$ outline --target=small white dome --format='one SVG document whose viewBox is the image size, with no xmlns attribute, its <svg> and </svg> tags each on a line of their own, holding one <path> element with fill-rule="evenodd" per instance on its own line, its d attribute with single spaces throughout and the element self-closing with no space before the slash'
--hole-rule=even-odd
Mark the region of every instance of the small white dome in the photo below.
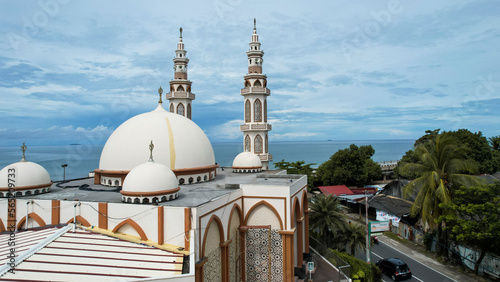
<svg viewBox="0 0 500 282">
<path fill-rule="evenodd" d="M 177 178 L 170 168 L 163 164 L 152 161 L 148 161 L 132 169 L 125 178 L 121 192 L 123 201 L 125 202 L 129 199 L 131 200 L 128 202 L 145 203 L 162 202 L 168 200 L 177 198 L 177 193 L 180 189 Z M 148 201 L 144 201 L 147 197 Z M 137 197 L 138 201 L 135 200 Z"/>
<path fill-rule="evenodd" d="M 160 104 L 155 110 L 135 116 L 126 121 L 118 127 L 108 139 L 103 149 L 100 160 L 99 167 L 100 170 L 116 171 L 129 171 L 133 168 L 144 162 L 143 156 L 148 155 L 148 149 L 142 144 L 147 144 L 151 139 L 155 144 L 155 162 L 164 164 L 174 171 L 178 170 L 197 169 L 214 166 L 215 170 L 215 158 L 212 146 L 209 140 L 201 128 L 189 119 L 180 115 L 168 112 Z"/>
<path fill-rule="evenodd" d="M 9 190 L 9 182 L 15 185 L 16 190 L 21 191 L 23 195 L 28 195 L 28 191 L 32 192 L 37 194 L 50 191 L 50 189 L 44 189 L 51 186 L 52 182 L 48 173 L 47 170 L 40 165 L 32 162 L 22 160 L 22 161 L 4 167 L 0 172 L 0 191 L 5 192 Z M 9 179 L 13 179 L 10 182 Z"/>
<path fill-rule="evenodd" d="M 232 167 L 234 171 L 239 170 L 236 172 L 245 172 L 247 171 L 239 171 L 242 170 L 252 170 L 247 172 L 253 172 L 261 171 L 262 169 L 262 163 L 259 157 L 256 155 L 250 152 L 242 152 L 234 159 Z"/>
</svg>

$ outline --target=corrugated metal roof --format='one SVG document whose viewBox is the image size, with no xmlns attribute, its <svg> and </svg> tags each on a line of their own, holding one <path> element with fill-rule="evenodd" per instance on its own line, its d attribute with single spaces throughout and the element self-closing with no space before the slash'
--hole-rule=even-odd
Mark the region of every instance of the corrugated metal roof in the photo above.
<svg viewBox="0 0 500 282">
<path fill-rule="evenodd" d="M 134 243 L 85 230 L 78 229 L 75 233 L 67 231 L 41 249 L 35 252 L 15 267 L 14 274 L 8 272 L 0 278 L 4 280 L 71 281 L 84 280 L 121 280 L 133 278 L 143 278 L 164 277 L 182 274 L 183 255 L 177 254 L 152 247 Z M 48 228 L 46 229 L 31 230 L 15 233 L 16 255 L 20 256 L 22 252 L 27 250 L 57 232 L 59 228 Z M 2 233 L 0 237 L 0 261 L 3 265 L 7 262 L 9 233 Z"/>
</svg>

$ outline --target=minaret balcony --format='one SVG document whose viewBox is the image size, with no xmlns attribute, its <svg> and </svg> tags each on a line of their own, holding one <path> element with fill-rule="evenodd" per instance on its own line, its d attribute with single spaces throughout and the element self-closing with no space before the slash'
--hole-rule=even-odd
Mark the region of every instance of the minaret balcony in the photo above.
<svg viewBox="0 0 500 282">
<path fill-rule="evenodd" d="M 170 92 L 166 94 L 166 98 L 168 99 L 177 98 L 184 98 L 194 100 L 195 98 L 195 94 L 181 91 L 173 91 L 175 92 Z"/>
<path fill-rule="evenodd" d="M 272 159 L 272 154 L 261 154 L 263 155 L 258 155 L 261 161 L 272 161 L 273 157 Z"/>
<path fill-rule="evenodd" d="M 263 131 L 261 130 L 267 131 L 271 131 L 272 129 L 272 125 L 270 124 L 264 123 L 266 124 L 248 124 L 240 125 L 240 130 L 243 131 Z"/>
<path fill-rule="evenodd" d="M 254 94 L 264 94 L 268 96 L 272 93 L 271 92 L 270 89 L 262 87 L 258 87 L 248 87 L 241 89 L 241 95 Z"/>
</svg>

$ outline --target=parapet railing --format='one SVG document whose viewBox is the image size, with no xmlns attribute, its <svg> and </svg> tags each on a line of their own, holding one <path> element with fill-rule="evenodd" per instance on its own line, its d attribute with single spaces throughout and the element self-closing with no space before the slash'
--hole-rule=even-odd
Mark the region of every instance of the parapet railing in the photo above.
<svg viewBox="0 0 500 282">
<path fill-rule="evenodd" d="M 343 280 L 349 281 L 350 277 L 350 265 L 328 249 L 325 244 L 321 242 L 317 239 L 309 235 L 309 243 L 312 248 L 322 256 L 330 262 L 338 269 L 339 273 L 338 281 L 345 281 Z"/>
</svg>

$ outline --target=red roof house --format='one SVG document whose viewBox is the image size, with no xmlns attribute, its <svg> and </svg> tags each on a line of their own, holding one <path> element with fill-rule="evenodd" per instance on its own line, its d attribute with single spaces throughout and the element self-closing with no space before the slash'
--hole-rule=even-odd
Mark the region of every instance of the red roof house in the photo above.
<svg viewBox="0 0 500 282">
<path fill-rule="evenodd" d="M 354 193 L 345 185 L 336 185 L 334 186 L 321 186 L 317 187 L 322 191 L 323 194 L 328 195 L 340 196 L 347 195 L 354 195 Z"/>
</svg>

